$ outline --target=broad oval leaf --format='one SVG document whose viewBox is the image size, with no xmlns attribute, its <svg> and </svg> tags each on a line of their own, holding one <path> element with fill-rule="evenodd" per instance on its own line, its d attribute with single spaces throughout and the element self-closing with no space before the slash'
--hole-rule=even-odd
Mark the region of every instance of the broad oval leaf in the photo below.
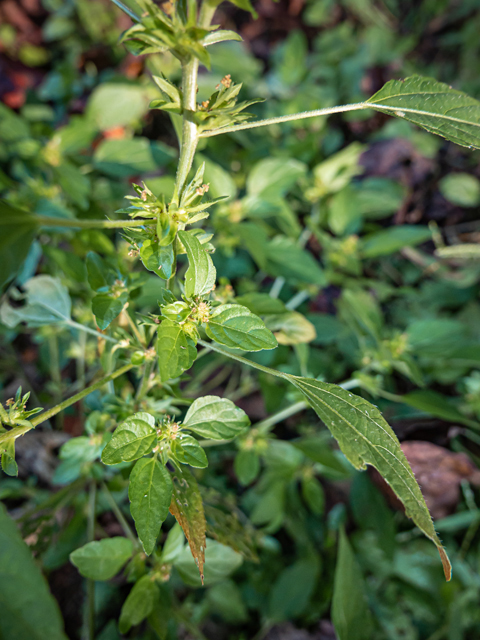
<svg viewBox="0 0 480 640">
<path fill-rule="evenodd" d="M 5 507 L 0 502 L 0 637 L 11 640 L 67 640 L 58 606 L 48 589 L 48 584 L 32 557 L 30 550 L 20 537 L 16 524 L 7 514 Z"/>
<path fill-rule="evenodd" d="M 182 435 L 171 443 L 171 452 L 174 458 L 179 462 L 183 464 L 187 464 L 195 468 L 206 468 L 208 465 L 208 461 L 205 452 L 196 439 L 191 436 Z"/>
<path fill-rule="evenodd" d="M 120 536 L 116 537 L 103 539 L 99 541 L 92 541 L 70 553 L 70 560 L 77 568 L 81 575 L 92 580 L 100 581 L 109 580 L 118 573 L 123 566 L 130 558 L 133 552 L 133 547 L 132 543 L 129 539 Z"/>
<path fill-rule="evenodd" d="M 172 275 L 174 260 L 173 244 L 165 246 L 160 246 L 158 240 L 154 241 L 150 239 L 144 241 L 140 251 L 140 258 L 145 268 L 154 273 L 163 279 L 169 279 Z"/>
<path fill-rule="evenodd" d="M 214 310 L 206 326 L 206 333 L 213 340 L 228 347 L 241 349 L 247 351 L 254 351 L 274 349 L 277 345 L 277 340 L 259 317 L 253 314 L 246 307 L 230 304 L 232 305 L 222 305 Z"/>
<path fill-rule="evenodd" d="M 433 522 L 418 484 L 396 436 L 377 408 L 362 398 L 351 393 L 336 385 L 325 383 L 312 379 L 288 376 L 292 384 L 300 390 L 309 403 L 337 440 L 342 451 L 355 468 L 364 469 L 368 463 L 376 468 L 402 502 L 406 513 L 424 534 L 433 541 L 439 551 L 446 577 L 449 581 L 451 574 L 451 568 L 448 558 L 436 533 Z"/>
<path fill-rule="evenodd" d="M 115 297 L 112 293 L 102 293 L 95 296 L 92 301 L 92 311 L 95 317 L 98 326 L 103 332 L 121 312 L 128 299 L 128 295 L 125 291 L 119 297 Z"/>
<path fill-rule="evenodd" d="M 188 541 L 192 555 L 199 570 L 202 583 L 203 583 L 203 571 L 205 559 L 206 535 L 206 523 L 202 499 L 196 479 L 187 468 L 177 468 L 172 475 L 173 487 L 173 492 L 170 507 L 170 513 L 174 516 L 181 527 Z"/>
<path fill-rule="evenodd" d="M 187 411 L 182 427 L 191 431 L 205 438 L 216 440 L 230 439 L 235 437 L 250 425 L 250 420 L 244 411 L 238 407 L 231 401 L 227 399 L 214 396 L 205 396 L 195 400 Z"/>
<path fill-rule="evenodd" d="M 400 117 L 422 127 L 428 131 L 434 133 L 460 145 L 472 148 L 480 148 L 480 102 L 460 91 L 454 90 L 448 85 L 427 77 L 413 76 L 402 80 L 391 80 L 369 99 L 365 103 L 376 110 Z"/>
<path fill-rule="evenodd" d="M 159 365 L 160 375 L 163 382 L 177 377 L 190 368 L 195 360 L 197 353 L 194 341 L 184 332 L 181 326 L 169 320 L 164 319 L 158 330 L 157 351 L 159 359 Z"/>
<path fill-rule="evenodd" d="M 12 307 L 6 302 L 2 304 L 0 315 L 1 321 L 9 327 L 13 327 L 20 322 L 26 322 L 29 327 L 36 327 L 56 323 L 68 323 L 71 318 L 71 300 L 67 289 L 60 280 L 47 275 L 40 275 L 29 279 L 24 285 L 27 296 L 27 303 L 21 307 Z"/>
<path fill-rule="evenodd" d="M 145 413 L 138 413 L 129 417 L 120 425 L 115 430 L 110 441 L 106 446 L 102 453 L 102 461 L 108 465 L 116 464 L 124 461 L 129 462 L 137 459 L 152 451 L 157 439 L 157 435 L 154 425 L 155 422 L 153 416 Z"/>
<path fill-rule="evenodd" d="M 189 267 L 185 275 L 185 294 L 188 299 L 194 296 L 202 296 L 207 294 L 214 288 L 216 279 L 216 271 L 211 258 L 207 253 L 202 245 L 194 235 L 186 231 L 179 231 L 178 235 L 186 250 L 189 262 Z"/>
<path fill-rule="evenodd" d="M 288 311 L 284 313 L 269 315 L 265 317 L 266 326 L 273 332 L 279 344 L 286 345 L 302 344 L 312 342 L 316 337 L 316 331 L 314 325 L 301 314 L 295 311 Z"/>
<path fill-rule="evenodd" d="M 167 517 L 172 495 L 172 482 L 169 474 L 164 465 L 159 462 L 154 458 L 141 458 L 135 465 L 130 475 L 129 494 L 131 514 L 134 520 L 138 536 L 146 554 L 150 555 L 154 549 L 161 525 Z"/>
</svg>

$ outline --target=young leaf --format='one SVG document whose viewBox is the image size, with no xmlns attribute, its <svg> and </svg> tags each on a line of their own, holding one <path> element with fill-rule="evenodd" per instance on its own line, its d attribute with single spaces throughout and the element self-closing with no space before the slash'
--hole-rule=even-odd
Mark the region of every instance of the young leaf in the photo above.
<svg viewBox="0 0 480 640">
<path fill-rule="evenodd" d="M 203 39 L 202 43 L 204 47 L 217 43 L 232 40 L 239 41 L 243 40 L 241 36 L 235 32 L 230 30 L 217 30 L 211 32 Z"/>
<path fill-rule="evenodd" d="M 231 439 L 235 437 L 250 425 L 250 420 L 243 410 L 237 407 L 230 400 L 214 396 L 205 396 L 194 401 L 188 410 L 183 423 L 182 428 L 187 429 L 203 437 L 216 440 Z"/>
<path fill-rule="evenodd" d="M 231 304 L 233 305 L 222 305 L 216 308 L 210 317 L 209 321 L 206 325 L 206 332 L 209 337 L 219 343 L 232 348 L 238 348 L 247 351 L 255 351 L 273 349 L 277 346 L 277 341 L 271 332 L 260 318 L 252 313 L 245 307 Z"/>
<path fill-rule="evenodd" d="M 407 120 L 460 145 L 472 148 L 480 148 L 480 102 L 460 91 L 455 90 L 446 84 L 437 81 L 431 78 L 413 76 L 402 80 L 391 80 L 375 94 L 365 102 L 372 108 Z"/>
<path fill-rule="evenodd" d="M 133 551 L 133 547 L 132 543 L 129 539 L 119 536 L 90 542 L 74 551 L 70 555 L 70 560 L 77 568 L 82 576 L 92 580 L 101 581 L 108 580 L 115 576 L 132 555 Z"/>
<path fill-rule="evenodd" d="M 126 634 L 132 626 L 140 624 L 146 618 L 151 614 L 159 597 L 159 592 L 158 587 L 149 575 L 145 575 L 136 583 L 130 592 L 122 608 L 119 621 L 119 630 L 122 634 Z"/>
<path fill-rule="evenodd" d="M 109 293 L 103 293 L 95 296 L 92 301 L 92 311 L 95 317 L 97 325 L 103 332 L 121 312 L 128 299 L 128 295 L 125 291 L 118 298 Z"/>
<path fill-rule="evenodd" d="M 197 440 L 191 436 L 187 436 L 183 435 L 172 442 L 171 449 L 172 453 L 175 459 L 180 463 L 189 465 L 196 468 L 204 468 L 208 466 L 208 461 L 204 449 L 199 444 Z"/>
<path fill-rule="evenodd" d="M 173 244 L 165 246 L 160 246 L 159 242 L 148 239 L 144 241 L 140 251 L 140 258 L 146 269 L 153 272 L 163 279 L 169 279 L 172 275 L 174 259 Z"/>
<path fill-rule="evenodd" d="M 210 257 L 206 252 L 202 245 L 193 234 L 186 231 L 179 231 L 178 235 L 187 252 L 189 263 L 189 267 L 185 276 L 185 294 L 187 298 L 206 295 L 214 288 L 216 279 L 216 270 Z"/>
<path fill-rule="evenodd" d="M 170 508 L 170 512 L 181 526 L 189 544 L 191 552 L 194 558 L 203 583 L 203 568 L 205 560 L 206 534 L 206 524 L 202 499 L 196 480 L 192 474 L 185 468 L 175 470 L 172 476 L 173 484 L 173 493 Z"/>
<path fill-rule="evenodd" d="M 0 637 L 5 639 L 52 640 L 68 640 L 63 631 L 63 623 L 57 603 L 50 593 L 47 582 L 33 558 L 30 550 L 21 538 L 16 524 L 7 514 L 5 507 L 0 502 Z"/>
<path fill-rule="evenodd" d="M 123 461 L 129 462 L 137 459 L 152 451 L 157 439 L 157 434 L 155 428 L 155 421 L 153 417 L 146 413 L 138 413 L 129 417 L 120 425 L 116 428 L 111 439 L 106 446 L 102 453 L 102 460 L 105 464 L 110 465 L 119 463 Z"/>
<path fill-rule="evenodd" d="M 344 531 L 340 529 L 339 548 L 334 581 L 334 590 L 332 604 L 332 621 L 339 640 L 368 640 L 371 636 L 372 621 L 365 595 L 365 587 L 360 568 L 356 560 Z"/>
<path fill-rule="evenodd" d="M 158 330 L 157 351 L 159 358 L 159 365 L 160 375 L 163 382 L 177 377 L 190 368 L 195 360 L 197 354 L 194 341 L 184 332 L 181 326 L 169 320 L 163 320 Z"/>
<path fill-rule="evenodd" d="M 8 439 L 3 445 L 0 445 L 0 454 L 1 452 L 0 464 L 1 468 L 5 474 L 16 477 L 18 474 L 18 466 L 15 460 L 15 439 Z M 2 431 L 0 428 L 0 434 Z"/>
<path fill-rule="evenodd" d="M 301 391 L 312 407 L 337 440 L 343 453 L 355 468 L 364 469 L 368 463 L 376 468 L 404 505 L 406 514 L 438 548 L 447 581 L 451 575 L 451 567 L 447 556 L 437 535 L 429 512 L 419 486 L 405 456 L 400 448 L 400 444 L 392 429 L 384 419 L 379 410 L 361 397 L 352 394 L 338 386 L 311 379 L 289 376 L 291 383 Z"/>
<path fill-rule="evenodd" d="M 170 476 L 164 465 L 159 462 L 154 458 L 141 458 L 135 465 L 130 475 L 129 494 L 131 514 L 135 522 L 137 533 L 146 554 L 150 555 L 154 549 L 161 525 L 167 517 L 172 495 L 172 484 Z"/>
</svg>

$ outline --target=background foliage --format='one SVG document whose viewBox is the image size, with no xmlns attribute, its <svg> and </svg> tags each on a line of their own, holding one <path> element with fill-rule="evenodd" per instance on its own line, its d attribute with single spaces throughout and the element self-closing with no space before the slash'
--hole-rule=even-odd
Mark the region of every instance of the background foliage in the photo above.
<svg viewBox="0 0 480 640">
<path fill-rule="evenodd" d="M 184 415 L 187 401 L 210 394 L 234 400 L 250 417 L 254 428 L 234 443 L 207 448 L 209 467 L 195 470 L 207 508 L 205 589 L 179 527 L 168 517 L 157 563 L 164 583 L 156 587 L 145 575 L 145 556 L 128 537 L 127 462 L 113 471 L 99 462 L 112 428 L 134 412 L 134 372 L 109 383 L 108 394 L 96 392 L 17 443 L 18 479 L 12 454 L 3 452 L 0 496 L 34 556 L 35 565 L 4 510 L 0 511 L 0 638 L 34 638 L 59 637 L 80 638 L 90 593 L 82 574 L 95 579 L 95 637 L 112 640 L 122 634 L 137 638 L 308 638 L 436 640 L 476 639 L 480 631 L 478 509 L 480 392 L 478 215 L 480 203 L 478 155 L 385 115 L 358 112 L 204 139 L 199 148 L 211 197 L 231 196 L 213 208 L 208 226 L 216 235 L 215 267 L 222 278 L 216 294 L 228 302 L 234 289 L 242 304 L 262 317 L 281 345 L 275 350 L 250 354 L 251 359 L 286 373 L 354 384 L 355 391 L 378 406 L 400 437 L 453 563 L 455 577 L 446 585 L 434 548 L 413 529 L 376 475 L 354 472 L 313 412 L 300 405 L 303 397 L 285 381 L 240 367 L 214 352 L 203 355 L 173 386 L 161 385 L 161 370 L 146 410 L 172 416 Z M 145 181 L 154 195 L 173 193 L 178 118 L 147 107 L 159 95 L 151 74 L 179 80 L 179 65 L 169 54 L 137 59 L 116 41 L 131 22 L 115 6 L 98 0 L 5 0 L 0 6 L 1 80 L 0 131 L 0 195 L 11 205 L 60 220 L 114 218 L 131 183 Z M 255 5 L 260 19 L 229 5 L 220 5 L 216 20 L 225 28 L 237 28 L 245 40 L 210 47 L 213 76 L 200 74 L 198 100 L 203 102 L 226 74 L 242 85 L 241 100 L 266 99 L 248 108 L 262 118 L 364 100 L 390 79 L 421 72 L 480 98 L 478 45 L 479 3 L 318 0 L 274 4 L 263 0 Z M 43 229 L 40 238 L 25 224 L 17 234 L 0 237 L 2 280 L 17 274 L 0 308 L 3 399 L 13 397 L 20 385 L 31 393 L 29 406 L 51 406 L 122 362 L 124 351 L 97 339 L 93 311 L 102 330 L 115 319 L 119 334 L 132 332 L 130 319 L 157 313 L 162 280 L 140 268 L 121 231 Z M 94 543 L 89 532 L 90 477 L 99 480 Z M 103 566 L 100 545 L 109 545 L 110 564 Z M 62 614 L 46 590 L 45 576 Z M 285 409 L 282 421 L 268 418 Z"/>
</svg>

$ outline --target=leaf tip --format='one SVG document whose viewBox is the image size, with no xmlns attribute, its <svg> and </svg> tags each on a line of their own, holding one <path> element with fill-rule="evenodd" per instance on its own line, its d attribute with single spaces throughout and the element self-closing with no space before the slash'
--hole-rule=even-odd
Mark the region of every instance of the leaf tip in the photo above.
<svg viewBox="0 0 480 640">
<path fill-rule="evenodd" d="M 445 550 L 442 546 L 437 546 L 444 572 L 446 581 L 449 582 L 452 576 L 452 568 L 447 554 Z"/>
</svg>

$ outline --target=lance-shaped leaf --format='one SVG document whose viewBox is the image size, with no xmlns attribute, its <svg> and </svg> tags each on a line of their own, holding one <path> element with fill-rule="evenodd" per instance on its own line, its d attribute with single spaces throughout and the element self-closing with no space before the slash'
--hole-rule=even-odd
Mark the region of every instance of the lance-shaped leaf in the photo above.
<svg viewBox="0 0 480 640">
<path fill-rule="evenodd" d="M 183 464 L 187 464 L 195 468 L 204 468 L 208 466 L 208 461 L 205 452 L 196 439 L 191 436 L 182 435 L 171 443 L 171 451 L 174 458 L 179 462 Z"/>
<path fill-rule="evenodd" d="M 172 495 L 172 484 L 170 476 L 164 465 L 154 458 L 141 458 L 135 465 L 130 475 L 129 494 L 131 514 L 135 522 L 137 533 L 146 554 L 150 555 L 154 549 L 161 525 L 167 517 Z"/>
<path fill-rule="evenodd" d="M 259 317 L 251 313 L 247 308 L 240 305 L 221 305 L 214 310 L 206 326 L 206 332 L 209 337 L 219 343 L 232 348 L 238 348 L 247 351 L 255 351 L 272 349 L 277 346 L 277 341 L 274 336 Z"/>
<path fill-rule="evenodd" d="M 185 371 L 191 367 L 196 358 L 197 353 L 194 341 L 185 333 L 180 325 L 176 324 L 172 321 L 166 319 L 162 321 L 158 331 L 157 350 L 159 358 L 159 365 L 160 375 L 163 382 L 178 377 Z"/>
<path fill-rule="evenodd" d="M 460 91 L 455 90 L 446 84 L 437 81 L 431 78 L 413 76 L 402 80 L 394 80 L 390 81 L 369 99 L 365 102 L 376 110 L 405 119 L 424 128 L 428 131 L 441 136 L 460 145 L 472 148 L 480 148 L 480 102 Z"/>
<path fill-rule="evenodd" d="M 202 296 L 207 294 L 214 288 L 216 279 L 216 270 L 211 259 L 200 242 L 194 235 L 186 231 L 179 231 L 178 235 L 186 250 L 189 262 L 189 267 L 185 276 L 185 294 L 187 298 L 194 296 Z"/>
<path fill-rule="evenodd" d="M 148 413 L 140 412 L 129 417 L 120 425 L 115 430 L 110 441 L 106 446 L 102 453 L 102 461 L 108 465 L 116 464 L 124 461 L 129 462 L 137 459 L 150 452 L 155 445 L 157 438 L 157 434 L 155 428 L 155 419 Z"/>
<path fill-rule="evenodd" d="M 182 428 L 187 429 L 205 438 L 216 440 L 231 439 L 235 437 L 250 425 L 250 420 L 243 410 L 238 407 L 231 401 L 227 399 L 214 396 L 205 396 L 194 401 L 188 410 L 183 423 Z"/>
<path fill-rule="evenodd" d="M 132 543 L 129 539 L 118 536 L 119 537 L 108 538 L 97 541 L 92 541 L 70 553 L 70 560 L 83 576 L 93 580 L 108 580 L 115 576 L 132 555 L 133 551 L 133 547 Z"/>
<path fill-rule="evenodd" d="M 362 398 L 351 393 L 336 385 L 325 383 L 312 379 L 288 376 L 291 383 L 301 391 L 309 403 L 337 440 L 342 451 L 355 468 L 364 469 L 367 464 L 376 468 L 402 502 L 407 516 L 411 518 L 423 533 L 434 542 L 440 554 L 446 578 L 450 579 L 451 567 L 445 551 L 436 533 L 433 522 L 418 484 L 396 436 L 377 408 Z"/>
<path fill-rule="evenodd" d="M 202 499 L 197 483 L 193 475 L 186 468 L 176 469 L 172 475 L 173 485 L 173 491 L 172 500 L 170 506 L 170 512 L 176 519 L 182 528 L 187 539 L 193 556 L 198 567 L 202 581 L 203 583 L 203 576 L 205 557 L 206 535 L 206 524 Z"/>
</svg>

